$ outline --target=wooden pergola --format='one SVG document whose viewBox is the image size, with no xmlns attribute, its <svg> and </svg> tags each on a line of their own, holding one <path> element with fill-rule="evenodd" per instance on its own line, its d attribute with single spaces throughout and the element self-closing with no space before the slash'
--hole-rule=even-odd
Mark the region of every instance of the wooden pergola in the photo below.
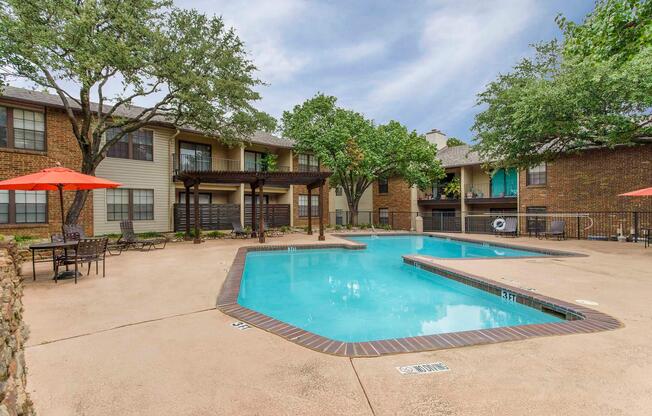
<svg viewBox="0 0 652 416">
<path fill-rule="evenodd" d="M 243 171 L 185 171 L 176 175 L 176 180 L 183 182 L 185 188 L 186 228 L 185 232 L 188 239 L 190 232 L 190 188 L 193 188 L 194 206 L 194 227 L 195 231 L 194 242 L 201 243 L 200 230 L 199 185 L 203 183 L 236 184 L 250 184 L 252 195 L 252 236 L 256 236 L 256 225 L 258 225 L 258 237 L 260 244 L 265 242 L 264 216 L 263 207 L 264 186 L 277 186 L 306 185 L 308 194 L 308 234 L 312 235 L 312 191 L 319 187 L 319 240 L 324 240 L 323 208 L 324 204 L 324 187 L 326 180 L 331 174 L 330 172 L 265 172 Z M 259 218 L 256 224 L 256 205 L 255 201 L 256 189 L 259 193 Z"/>
</svg>

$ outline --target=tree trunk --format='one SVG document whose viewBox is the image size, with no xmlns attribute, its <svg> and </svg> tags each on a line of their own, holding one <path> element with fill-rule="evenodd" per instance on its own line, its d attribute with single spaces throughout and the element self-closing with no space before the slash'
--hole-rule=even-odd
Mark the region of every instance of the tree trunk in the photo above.
<svg viewBox="0 0 652 416">
<path fill-rule="evenodd" d="M 78 224 L 78 221 L 88 196 L 89 192 L 88 190 L 83 190 L 81 191 L 76 191 L 72 205 L 70 207 L 65 219 L 65 224 Z M 93 155 L 89 154 L 93 151 L 90 148 L 86 149 L 82 149 L 82 153 L 87 153 L 83 157 L 81 173 L 94 176 L 94 172 L 99 162 L 95 163 L 92 160 Z"/>
<path fill-rule="evenodd" d="M 352 226 L 357 226 L 358 224 L 358 212 L 359 198 L 354 201 L 349 201 L 347 200 L 351 217 L 350 222 Z"/>
<path fill-rule="evenodd" d="M 89 191 L 87 189 L 82 191 L 76 191 L 76 193 L 72 204 L 70 207 L 65 220 L 66 224 L 77 224 L 79 217 L 87 199 Z"/>
</svg>

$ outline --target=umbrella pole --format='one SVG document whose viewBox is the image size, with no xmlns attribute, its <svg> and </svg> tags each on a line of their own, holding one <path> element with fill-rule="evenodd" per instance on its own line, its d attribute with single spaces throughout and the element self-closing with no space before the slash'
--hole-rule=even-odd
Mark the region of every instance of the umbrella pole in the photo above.
<svg viewBox="0 0 652 416">
<path fill-rule="evenodd" d="M 65 243 L 66 238 L 64 226 L 65 222 L 64 206 L 63 193 L 63 186 L 64 185 L 61 184 L 57 185 L 59 191 L 59 195 L 61 212 L 61 225 L 62 235 Z"/>
</svg>

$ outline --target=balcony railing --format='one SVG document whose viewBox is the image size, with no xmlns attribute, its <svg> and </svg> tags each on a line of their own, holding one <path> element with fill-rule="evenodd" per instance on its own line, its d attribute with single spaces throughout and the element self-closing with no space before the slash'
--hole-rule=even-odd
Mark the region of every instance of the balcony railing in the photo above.
<svg viewBox="0 0 652 416">
<path fill-rule="evenodd" d="M 175 174 L 176 173 L 190 171 L 206 172 L 207 171 L 240 171 L 240 161 L 231 159 L 214 158 L 198 156 L 186 154 L 174 155 L 173 156 Z"/>
<path fill-rule="evenodd" d="M 289 172 L 290 170 L 289 166 L 277 165 L 272 168 L 265 162 L 257 162 L 245 161 L 245 171 L 254 172 L 265 172 L 269 171 L 280 172 Z"/>
<path fill-rule="evenodd" d="M 517 186 L 500 187 L 502 188 L 493 189 L 489 183 L 483 183 L 481 184 L 466 184 L 464 195 L 466 200 L 474 199 L 497 198 L 515 198 L 518 194 Z"/>
<path fill-rule="evenodd" d="M 319 172 L 319 166 L 303 164 L 298 164 L 298 167 L 297 171 L 300 172 Z"/>
</svg>

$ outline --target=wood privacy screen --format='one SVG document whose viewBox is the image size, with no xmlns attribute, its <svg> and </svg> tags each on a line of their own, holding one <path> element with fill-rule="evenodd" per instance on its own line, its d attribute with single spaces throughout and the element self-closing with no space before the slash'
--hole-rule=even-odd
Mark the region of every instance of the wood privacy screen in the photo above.
<svg viewBox="0 0 652 416">
<path fill-rule="evenodd" d="M 264 204 L 264 219 L 266 228 L 272 228 L 290 225 L 290 204 Z M 251 227 L 252 223 L 251 219 L 252 209 L 251 205 L 247 204 L 245 206 L 245 226 Z M 259 204 L 256 207 L 256 220 L 258 220 L 258 214 Z"/>
<path fill-rule="evenodd" d="M 199 204 L 201 230 L 228 230 L 232 229 L 232 221 L 240 222 L 240 204 Z M 174 223 L 175 231 L 185 231 L 186 219 L 185 204 L 174 204 Z M 190 204 L 190 227 L 194 228 L 194 213 L 195 215 L 194 205 Z"/>
</svg>

